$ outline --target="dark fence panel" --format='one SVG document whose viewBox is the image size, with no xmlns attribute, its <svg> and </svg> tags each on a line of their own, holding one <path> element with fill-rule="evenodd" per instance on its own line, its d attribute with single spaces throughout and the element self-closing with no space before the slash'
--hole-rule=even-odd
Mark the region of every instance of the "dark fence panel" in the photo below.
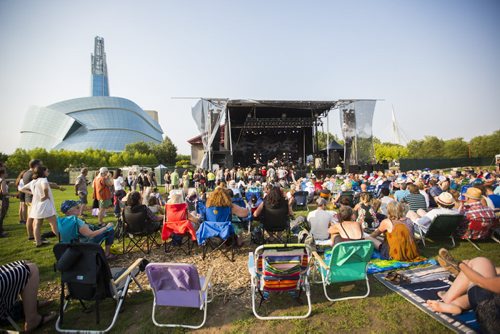
<svg viewBox="0 0 500 334">
<path fill-rule="evenodd" d="M 448 159 L 430 158 L 428 159 L 400 159 L 400 170 L 404 171 L 422 169 L 427 168 L 434 169 L 451 168 L 455 167 L 476 166 L 485 166 L 494 164 L 494 158 L 464 158 Z"/>
</svg>

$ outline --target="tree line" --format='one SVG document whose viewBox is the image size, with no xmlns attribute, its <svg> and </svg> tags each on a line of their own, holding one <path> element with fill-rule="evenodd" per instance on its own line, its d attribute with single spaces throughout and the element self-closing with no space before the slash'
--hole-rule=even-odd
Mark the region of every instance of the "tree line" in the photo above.
<svg viewBox="0 0 500 334">
<path fill-rule="evenodd" d="M 500 154 L 500 130 L 496 130 L 492 134 L 473 137 L 468 143 L 462 137 L 445 140 L 441 139 L 436 136 L 426 136 L 420 140 L 411 140 L 406 146 L 386 142 L 382 142 L 377 138 L 373 137 L 375 157 L 378 162 L 398 160 L 402 158 L 413 158 L 417 159 L 426 158 L 468 158 L 489 157 L 493 158 L 496 154 Z M 318 132 L 318 145 L 320 149 L 326 148 L 326 133 Z M 330 140 L 335 139 L 340 145 L 344 142 L 334 135 L 330 133 Z"/>
<path fill-rule="evenodd" d="M 177 155 L 177 148 L 167 136 L 160 144 L 140 142 L 127 145 L 124 151 L 120 152 L 110 152 L 105 150 L 93 149 L 87 149 L 83 151 L 52 150 L 48 151 L 42 148 L 38 148 L 27 150 L 18 148 L 12 154 L 8 155 L 0 153 L 0 161 L 4 161 L 8 169 L 17 172 L 27 169 L 29 161 L 34 158 L 42 160 L 52 171 L 62 172 L 69 167 L 99 167 L 103 166 L 112 167 L 118 167 L 135 165 L 148 166 L 155 166 L 159 164 L 170 165 L 174 165 L 177 160 L 184 160 L 190 156 L 182 155 Z"/>
</svg>

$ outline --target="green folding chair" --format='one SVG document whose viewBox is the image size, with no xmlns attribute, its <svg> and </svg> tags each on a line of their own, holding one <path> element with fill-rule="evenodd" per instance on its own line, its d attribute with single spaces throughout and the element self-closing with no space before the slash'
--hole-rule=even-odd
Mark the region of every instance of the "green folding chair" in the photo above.
<svg viewBox="0 0 500 334">
<path fill-rule="evenodd" d="M 426 246 L 425 239 L 429 239 L 433 241 L 446 239 L 451 238 L 453 248 L 455 245 L 455 241 L 453 235 L 457 229 L 463 222 L 465 217 L 462 215 L 444 214 L 446 215 L 440 215 L 435 218 L 428 229 L 427 233 L 424 233 L 421 226 L 417 224 L 414 224 L 415 228 L 415 234 L 417 238 L 421 240 L 425 248 Z"/>
<path fill-rule="evenodd" d="M 312 252 L 315 259 L 315 265 L 316 269 L 321 275 L 325 296 L 330 301 L 335 301 L 351 299 L 358 299 L 367 297 L 370 292 L 370 287 L 367 274 L 367 267 L 372 255 L 374 247 L 372 242 L 368 240 L 361 240 L 359 241 L 351 241 L 339 243 L 334 246 L 327 264 L 317 252 Z M 359 281 L 365 279 L 367 290 L 366 294 L 339 298 L 333 298 L 328 295 L 327 287 L 332 284 L 337 283 Z"/>
</svg>

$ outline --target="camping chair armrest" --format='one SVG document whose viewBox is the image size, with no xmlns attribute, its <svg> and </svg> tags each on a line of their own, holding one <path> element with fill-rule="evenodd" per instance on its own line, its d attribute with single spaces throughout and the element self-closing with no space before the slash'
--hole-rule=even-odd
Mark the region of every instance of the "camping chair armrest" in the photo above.
<svg viewBox="0 0 500 334">
<path fill-rule="evenodd" d="M 204 284 L 201 290 L 203 292 L 207 290 L 210 282 L 213 271 L 213 267 L 211 267 L 208 272 L 204 282 Z"/>
<path fill-rule="evenodd" d="M 256 271 L 254 259 L 254 254 L 253 252 L 249 252 L 248 267 L 249 272 L 252 278 L 256 276 Z"/>
<path fill-rule="evenodd" d="M 144 258 L 139 258 L 130 266 L 122 273 L 118 279 L 114 280 L 114 283 L 117 284 L 124 279 L 136 268 L 142 263 L 143 259 Z"/>
<path fill-rule="evenodd" d="M 330 269 L 328 267 L 320 255 L 315 251 L 312 252 L 312 253 L 314 257 L 321 267 L 322 267 L 326 270 Z"/>
</svg>

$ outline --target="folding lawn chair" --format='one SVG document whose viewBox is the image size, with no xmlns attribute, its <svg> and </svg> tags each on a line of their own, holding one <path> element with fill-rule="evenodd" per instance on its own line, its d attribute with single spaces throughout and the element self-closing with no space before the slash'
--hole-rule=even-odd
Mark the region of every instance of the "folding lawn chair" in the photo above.
<svg viewBox="0 0 500 334">
<path fill-rule="evenodd" d="M 426 246 L 425 239 L 429 239 L 433 241 L 437 240 L 441 240 L 451 238 L 452 243 L 452 247 L 456 247 L 455 246 L 454 234 L 459 226 L 463 223 L 465 217 L 461 215 L 446 214 L 437 216 L 430 225 L 427 233 L 424 233 L 422 227 L 415 223 L 415 235 L 417 239 L 421 240 L 425 248 Z"/>
<path fill-rule="evenodd" d="M 130 252 L 136 247 L 140 249 L 145 254 L 149 254 L 154 245 L 160 248 L 160 244 L 157 242 L 156 238 L 159 233 L 161 226 L 158 227 L 158 229 L 154 228 L 152 223 L 149 219 L 145 207 L 139 211 L 135 211 L 127 205 L 122 212 L 123 228 L 123 254 Z M 125 245 L 125 236 L 129 236 L 129 241 L 128 245 Z M 146 251 L 142 248 L 146 245 Z"/>
<path fill-rule="evenodd" d="M 264 243 L 271 241 L 275 243 L 278 242 L 282 243 L 286 243 L 289 241 L 290 233 L 290 226 L 288 214 L 288 206 L 284 206 L 277 208 L 271 208 L 264 205 L 261 216 L 261 221 L 264 232 L 266 232 L 268 233 L 269 237 L 265 239 L 265 233 L 264 234 Z M 273 240 L 272 235 L 274 238 Z"/>
<path fill-rule="evenodd" d="M 298 191 L 293 194 L 294 198 L 294 209 L 296 210 L 301 208 L 306 210 L 309 211 L 308 204 L 308 197 L 309 193 L 306 191 Z"/>
<path fill-rule="evenodd" d="M 233 226 L 231 222 L 232 216 L 231 211 L 231 207 L 208 207 L 206 210 L 206 220 L 202 222 L 196 233 L 198 245 L 202 246 L 203 254 L 203 258 L 204 260 L 210 247 L 214 251 L 220 249 L 223 255 L 227 257 L 230 261 L 234 261 L 234 250 L 236 242 L 236 238 Z M 229 246 L 229 250 L 223 248 Z M 231 252 L 230 256 L 227 254 Z"/>
<path fill-rule="evenodd" d="M 266 244 L 258 247 L 254 253 L 250 252 L 249 255 L 248 267 L 251 278 L 252 300 L 252 307 L 254 315 L 259 319 L 263 320 L 286 319 L 297 319 L 306 318 L 311 314 L 312 308 L 310 294 L 310 288 L 308 279 L 309 271 L 309 261 L 311 258 L 311 251 L 310 247 L 304 244 Z M 308 310 L 306 314 L 297 316 L 263 316 L 258 314 L 256 307 L 256 294 L 259 293 L 261 300 L 259 306 L 275 292 L 288 292 L 299 301 L 301 291 L 305 291 L 308 305 Z"/>
<path fill-rule="evenodd" d="M 116 268 L 110 269 L 105 257 L 103 249 L 98 245 L 90 243 L 73 243 L 65 244 L 61 243 L 55 245 L 53 249 L 57 262 L 55 266 L 57 270 L 61 272 L 61 291 L 59 317 L 56 323 L 56 330 L 59 332 L 72 333 L 106 333 L 112 329 L 116 321 L 119 314 L 130 283 L 133 279 L 142 291 L 142 288 L 135 277 L 139 272 L 144 264 L 143 259 L 137 259 L 129 268 Z M 96 317 L 96 324 L 100 323 L 100 316 L 99 303 L 107 298 L 113 298 L 116 302 L 116 308 L 110 325 L 105 330 L 92 330 L 68 329 L 62 328 L 65 311 L 71 300 L 79 300 L 85 310 L 89 309 L 85 306 L 84 301 L 95 301 Z M 69 294 L 65 295 L 66 287 Z"/>
<path fill-rule="evenodd" d="M 162 231 L 162 239 L 164 242 L 164 247 L 166 254 L 172 249 L 174 242 L 174 238 L 172 238 L 171 242 L 167 243 L 167 240 L 172 236 L 176 236 L 180 239 L 177 240 L 179 248 L 189 255 L 191 252 L 193 242 L 196 241 L 196 232 L 191 222 L 187 218 L 187 203 L 169 204 L 169 203 L 165 205 L 165 213 L 166 213 Z M 186 246 L 186 249 L 185 249 L 181 246 Z"/>
<path fill-rule="evenodd" d="M 322 257 L 317 252 L 313 252 L 315 259 L 315 265 L 316 269 L 321 275 L 325 297 L 330 301 L 337 301 L 342 300 L 364 298 L 368 296 L 370 292 L 370 287 L 367 274 L 367 266 L 373 252 L 373 243 L 368 240 L 362 240 L 358 241 L 351 241 L 338 243 L 332 248 L 331 255 L 326 264 Z M 328 295 L 327 286 L 334 283 L 358 281 L 359 280 L 366 280 L 367 291 L 365 295 L 337 298 L 332 298 Z"/>
<path fill-rule="evenodd" d="M 199 276 L 197 269 L 194 265 L 178 263 L 151 263 L 146 266 L 146 271 L 154 296 L 152 315 L 152 320 L 155 325 L 161 327 L 180 327 L 194 329 L 201 328 L 205 323 L 207 316 L 207 303 L 211 302 L 212 298 L 208 300 L 208 290 L 212 289 L 210 284 L 213 268 L 210 268 L 206 277 Z M 204 311 L 203 322 L 199 325 L 177 324 L 158 323 L 155 315 L 157 306 L 182 307 L 196 308 Z"/>
</svg>

